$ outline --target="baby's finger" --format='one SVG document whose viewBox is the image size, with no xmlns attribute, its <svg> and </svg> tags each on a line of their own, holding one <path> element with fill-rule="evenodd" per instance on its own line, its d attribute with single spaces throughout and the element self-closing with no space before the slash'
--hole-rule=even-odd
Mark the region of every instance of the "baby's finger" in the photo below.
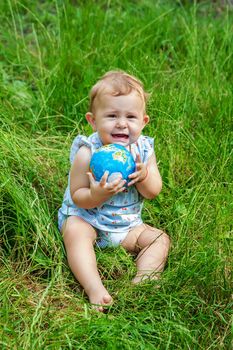
<svg viewBox="0 0 233 350">
<path fill-rule="evenodd" d="M 139 180 L 140 176 L 140 172 L 138 171 L 136 172 L 135 172 L 127 177 L 131 178 L 129 179 L 131 180 L 128 184 L 128 186 L 132 186 L 134 184 Z"/>
<path fill-rule="evenodd" d="M 112 181 L 110 181 L 109 185 L 110 183 L 112 187 L 114 187 L 118 185 L 122 180 L 122 176 L 120 175 L 118 175 L 117 178 Z"/>
<path fill-rule="evenodd" d="M 100 186 L 102 187 L 106 184 L 109 173 L 109 171 L 105 171 L 100 181 Z"/>
<path fill-rule="evenodd" d="M 115 187 L 114 188 L 115 193 L 117 193 L 121 192 L 125 189 L 124 185 L 125 187 L 126 180 L 121 180 L 119 184 Z"/>
<path fill-rule="evenodd" d="M 126 189 L 126 187 L 124 186 L 120 188 L 117 192 L 118 193 L 124 192 Z"/>
<path fill-rule="evenodd" d="M 120 178 L 118 179 L 113 182 L 108 184 L 109 188 L 110 191 L 114 193 L 117 193 L 119 190 L 120 189 L 125 185 L 126 181 L 127 180 L 123 180 Z"/>
<path fill-rule="evenodd" d="M 137 182 L 138 178 L 137 178 L 133 180 L 128 183 L 128 186 L 132 186 L 133 185 Z"/>
<path fill-rule="evenodd" d="M 126 180 L 122 179 L 124 180 L 121 180 L 120 184 L 119 182 L 119 188 L 125 187 L 124 186 L 126 182 Z"/>
<path fill-rule="evenodd" d="M 144 167 L 144 164 L 142 163 L 136 163 L 136 171 L 137 173 L 142 171 Z"/>
<path fill-rule="evenodd" d="M 128 178 L 132 179 L 136 178 L 139 174 L 139 172 L 137 171 L 133 173 L 128 176 Z"/>
</svg>

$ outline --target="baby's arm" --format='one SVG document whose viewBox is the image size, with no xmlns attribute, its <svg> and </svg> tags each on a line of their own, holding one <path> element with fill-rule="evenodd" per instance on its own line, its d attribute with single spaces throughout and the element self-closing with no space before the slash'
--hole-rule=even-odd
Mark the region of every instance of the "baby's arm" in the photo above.
<svg viewBox="0 0 233 350">
<path fill-rule="evenodd" d="M 81 208 L 90 209 L 99 206 L 115 194 L 123 191 L 125 182 L 120 177 L 112 182 L 107 183 L 108 172 L 105 172 L 100 182 L 95 181 L 90 171 L 89 167 L 91 156 L 91 152 L 89 148 L 82 146 L 78 151 L 71 168 L 70 175 L 70 187 L 71 195 L 72 199 L 77 206 Z"/>
<path fill-rule="evenodd" d="M 131 185 L 135 184 L 135 185 L 137 189 L 144 198 L 151 199 L 155 198 L 160 192 L 162 188 L 162 180 L 157 166 L 155 154 L 153 153 L 149 159 L 147 165 L 141 162 L 139 155 L 137 156 L 136 161 L 136 172 L 129 176 L 130 180 L 132 181 L 128 184 Z"/>
</svg>

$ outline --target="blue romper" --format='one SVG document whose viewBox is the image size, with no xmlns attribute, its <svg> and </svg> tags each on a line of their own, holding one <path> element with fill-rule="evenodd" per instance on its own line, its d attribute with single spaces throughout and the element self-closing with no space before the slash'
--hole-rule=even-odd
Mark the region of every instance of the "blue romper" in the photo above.
<svg viewBox="0 0 233 350">
<path fill-rule="evenodd" d="M 97 245 L 102 248 L 109 246 L 116 246 L 120 244 L 132 228 L 141 224 L 142 224 L 141 214 L 143 203 L 143 198 L 134 186 L 127 187 L 125 191 L 115 195 L 98 207 L 90 209 L 86 209 L 77 207 L 72 200 L 70 192 L 70 177 L 69 175 L 68 184 L 64 196 L 62 205 L 58 213 L 58 222 L 60 231 L 65 220 L 70 216 L 77 216 L 83 219 L 90 224 L 96 229 L 98 237 L 97 240 Z M 75 138 L 71 147 L 70 158 L 71 165 L 73 162 L 76 154 L 80 147 L 85 146 L 91 149 L 91 155 L 97 149 L 103 145 L 97 133 L 94 133 L 88 137 L 79 135 Z M 142 162 L 146 164 L 154 151 L 154 142 L 153 138 L 141 135 L 135 144 L 131 144 L 131 150 L 134 157 L 139 152 Z"/>
</svg>

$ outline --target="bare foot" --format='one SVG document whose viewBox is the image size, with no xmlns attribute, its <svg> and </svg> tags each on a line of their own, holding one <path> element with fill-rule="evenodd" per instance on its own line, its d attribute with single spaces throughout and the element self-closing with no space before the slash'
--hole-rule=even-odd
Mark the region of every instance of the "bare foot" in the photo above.
<svg viewBox="0 0 233 350">
<path fill-rule="evenodd" d="M 149 281 L 154 280 L 159 280 L 160 278 L 161 273 L 160 273 L 153 271 L 147 271 L 145 272 L 138 272 L 134 278 L 133 277 L 132 283 L 135 284 L 136 284 L 149 280 Z"/>
<path fill-rule="evenodd" d="M 98 290 L 94 290 L 90 291 L 87 293 L 89 298 L 90 303 L 92 304 L 93 308 L 101 312 L 104 312 L 106 306 L 110 306 L 112 303 L 112 298 L 104 287 L 102 289 Z"/>
</svg>

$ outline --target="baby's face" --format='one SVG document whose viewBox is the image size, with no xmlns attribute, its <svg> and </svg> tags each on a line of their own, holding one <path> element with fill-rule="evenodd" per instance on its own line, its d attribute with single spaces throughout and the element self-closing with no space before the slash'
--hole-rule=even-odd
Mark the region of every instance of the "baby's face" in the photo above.
<svg viewBox="0 0 233 350">
<path fill-rule="evenodd" d="M 149 117 L 144 112 L 144 104 L 142 99 L 135 90 L 130 93 L 131 94 L 119 96 L 113 96 L 107 93 L 100 95 L 95 102 L 94 108 L 94 112 L 91 116 L 87 114 L 87 119 L 90 123 L 95 131 L 97 131 L 103 144 L 117 143 L 126 146 L 136 141 L 140 135 L 142 130 L 149 120 Z"/>
</svg>

